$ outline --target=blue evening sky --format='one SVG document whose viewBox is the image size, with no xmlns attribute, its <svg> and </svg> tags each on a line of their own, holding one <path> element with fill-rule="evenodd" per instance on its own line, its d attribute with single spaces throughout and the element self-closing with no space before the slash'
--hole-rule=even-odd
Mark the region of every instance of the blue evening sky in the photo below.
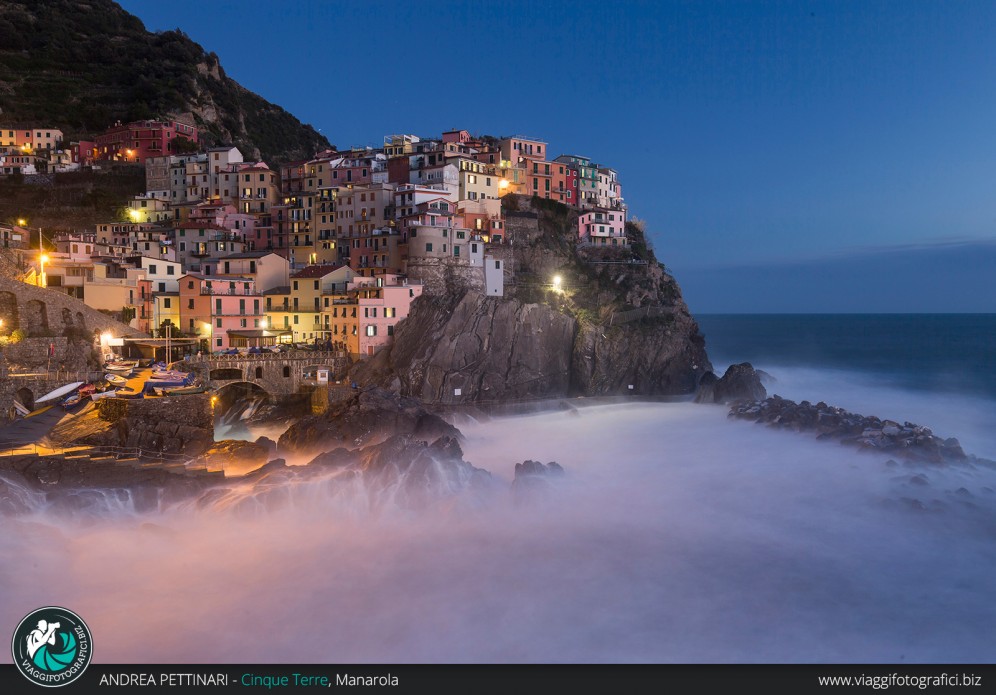
<svg viewBox="0 0 996 695">
<path fill-rule="evenodd" d="M 659 257 L 676 273 L 692 311 L 996 311 L 996 290 L 993 245 L 996 240 L 996 3 L 988 2 L 518 2 L 364 2 L 228 0 L 118 1 L 154 31 L 178 27 L 219 57 L 229 76 L 320 129 L 334 145 L 381 145 L 384 134 L 405 132 L 431 136 L 457 126 L 475 133 L 532 135 L 549 141 L 551 153 L 579 153 L 618 169 L 631 214 L 647 221 Z M 751 303 L 747 287 L 759 288 Z"/>
</svg>

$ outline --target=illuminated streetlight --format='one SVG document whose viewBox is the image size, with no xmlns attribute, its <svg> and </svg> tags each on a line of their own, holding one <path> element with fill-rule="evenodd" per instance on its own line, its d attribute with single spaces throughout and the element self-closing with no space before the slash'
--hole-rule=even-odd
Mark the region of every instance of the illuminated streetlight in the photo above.
<svg viewBox="0 0 996 695">
<path fill-rule="evenodd" d="M 39 286 L 46 287 L 47 285 L 45 273 L 45 264 L 49 261 L 49 257 L 44 253 L 39 256 L 40 264 L 40 271 Z"/>
<path fill-rule="evenodd" d="M 561 291 L 562 281 L 562 277 L 559 275 L 555 275 L 553 278 L 553 287 L 555 291 Z"/>
<path fill-rule="evenodd" d="M 129 215 L 133 221 L 137 222 L 141 219 L 141 214 L 139 210 L 135 209 L 129 209 Z"/>
<path fill-rule="evenodd" d="M 20 218 L 17 220 L 18 226 L 23 227 L 27 226 L 27 220 L 23 218 Z"/>
</svg>

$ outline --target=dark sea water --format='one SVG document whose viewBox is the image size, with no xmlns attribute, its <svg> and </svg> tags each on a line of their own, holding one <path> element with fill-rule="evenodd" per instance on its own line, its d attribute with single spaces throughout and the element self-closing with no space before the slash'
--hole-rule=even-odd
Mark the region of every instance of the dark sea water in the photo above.
<svg viewBox="0 0 996 695">
<path fill-rule="evenodd" d="M 771 314 L 765 315 L 696 315 L 705 337 L 707 350 L 714 364 L 725 366 L 740 361 L 800 368 L 841 370 L 867 376 L 897 387 L 925 392 L 947 392 L 971 394 L 996 401 L 996 314 Z"/>
<path fill-rule="evenodd" d="M 968 452 L 996 460 L 996 314 L 894 314 L 782 315 L 697 315 L 709 356 L 719 375 L 732 363 L 747 361 L 775 377 L 765 385 L 769 393 L 796 400 L 823 401 L 854 412 L 929 426 L 939 435 L 958 437 Z"/>
</svg>

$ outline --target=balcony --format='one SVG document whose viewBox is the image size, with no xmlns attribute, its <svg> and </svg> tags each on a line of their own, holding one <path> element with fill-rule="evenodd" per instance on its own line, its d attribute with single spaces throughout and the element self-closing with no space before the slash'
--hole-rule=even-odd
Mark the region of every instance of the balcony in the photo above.
<svg viewBox="0 0 996 695">
<path fill-rule="evenodd" d="M 201 295 L 221 296 L 246 296 L 261 297 L 261 295 L 253 290 L 237 289 L 239 288 L 233 289 L 226 288 L 222 289 L 201 287 L 200 292 Z"/>
</svg>

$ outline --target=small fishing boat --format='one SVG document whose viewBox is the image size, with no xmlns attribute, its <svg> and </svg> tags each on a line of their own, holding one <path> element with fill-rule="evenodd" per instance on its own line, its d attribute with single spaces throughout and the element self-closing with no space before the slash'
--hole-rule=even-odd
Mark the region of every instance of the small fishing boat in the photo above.
<svg viewBox="0 0 996 695">
<path fill-rule="evenodd" d="M 82 395 L 87 396 L 91 395 L 95 392 L 97 388 L 95 384 L 89 383 L 80 387 L 78 392 Z"/>
<path fill-rule="evenodd" d="M 117 398 L 127 398 L 125 399 L 143 398 L 143 393 L 144 392 L 126 387 L 117 389 L 115 396 Z"/>
<path fill-rule="evenodd" d="M 178 387 L 170 388 L 156 389 L 158 395 L 173 396 L 189 395 L 203 393 L 207 391 L 207 387 L 202 385 L 192 385 L 190 386 Z"/>
<path fill-rule="evenodd" d="M 107 373 L 104 378 L 110 383 L 116 386 L 123 386 L 127 384 L 127 380 L 121 376 L 114 374 Z"/>
<path fill-rule="evenodd" d="M 105 398 L 111 398 L 116 396 L 117 390 L 109 390 L 100 392 L 96 392 L 91 395 L 91 400 L 96 401 Z"/>
<path fill-rule="evenodd" d="M 148 377 L 153 380 L 162 381 L 182 381 L 186 380 L 191 376 L 189 373 L 169 370 L 162 371 L 154 372 Z"/>
<path fill-rule="evenodd" d="M 66 411 L 70 411 L 85 402 L 86 399 L 91 396 L 88 394 L 77 393 L 64 400 L 61 404 Z"/>
</svg>

